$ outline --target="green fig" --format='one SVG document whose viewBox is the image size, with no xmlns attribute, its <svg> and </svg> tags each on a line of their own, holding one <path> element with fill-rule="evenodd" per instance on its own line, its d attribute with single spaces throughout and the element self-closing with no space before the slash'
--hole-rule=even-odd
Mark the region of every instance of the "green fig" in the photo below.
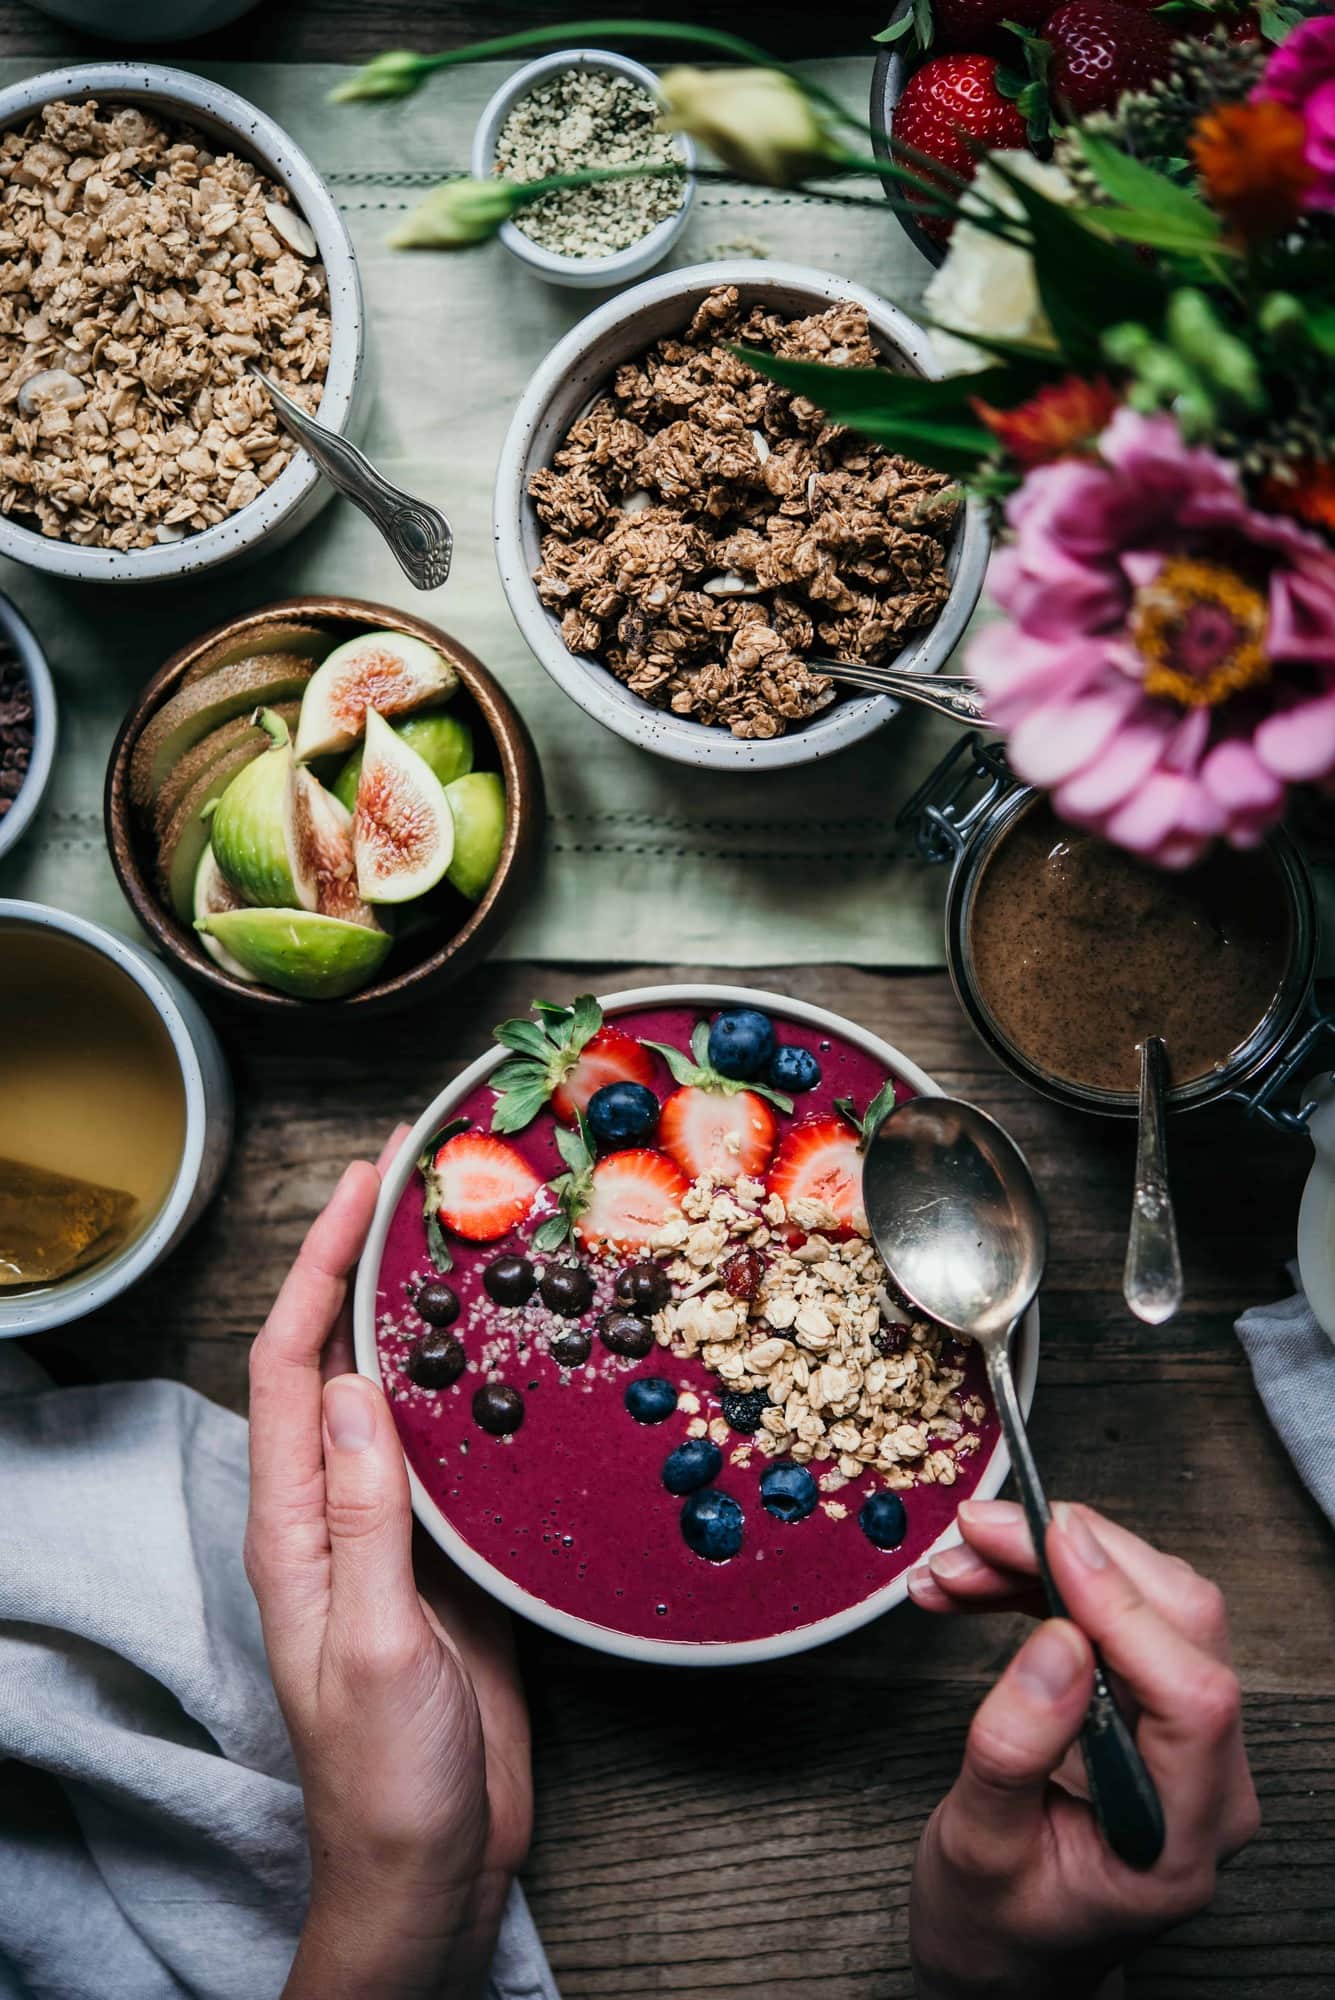
<svg viewBox="0 0 1335 2000">
<path fill-rule="evenodd" d="M 466 774 L 446 786 L 445 794 L 454 822 L 454 848 L 447 875 L 453 887 L 471 900 L 479 900 L 489 885 L 497 867 L 505 840 L 507 820 L 505 786 L 496 772 L 482 771 Z"/>
<path fill-rule="evenodd" d="M 269 747 L 234 777 L 213 809 L 209 830 L 215 858 L 226 880 L 247 905 L 316 909 L 317 891 L 313 875 L 295 840 L 293 826 L 296 789 L 296 766 L 288 728 L 272 710 L 264 709 L 257 718 L 271 739 Z"/>
<path fill-rule="evenodd" d="M 473 734 L 469 724 L 460 717 L 442 711 L 405 716 L 391 725 L 395 733 L 421 756 L 444 786 L 472 770 L 474 752 Z M 331 788 L 335 797 L 350 811 L 355 810 L 357 788 L 365 750 L 359 745 L 346 759 Z"/>
<path fill-rule="evenodd" d="M 458 684 L 457 672 L 439 651 L 417 638 L 393 630 L 365 633 L 335 648 L 312 677 L 304 693 L 295 749 L 300 762 L 352 748 L 362 734 L 367 710 L 373 707 L 383 715 L 396 715 L 450 698 Z"/>
<path fill-rule="evenodd" d="M 337 999 L 356 991 L 374 977 L 393 942 L 385 931 L 295 908 L 240 908 L 199 919 L 195 926 L 243 965 L 254 979 L 285 994 L 304 1000 Z"/>
<path fill-rule="evenodd" d="M 202 928 L 203 921 L 222 913 L 244 907 L 217 865 L 211 846 L 207 846 L 198 864 L 193 887 L 193 920 L 200 929 L 204 948 L 225 973 L 245 983 L 256 984 L 255 975 L 227 951 L 219 941 Z"/>
<path fill-rule="evenodd" d="M 364 755 L 353 822 L 358 894 L 368 903 L 402 903 L 423 894 L 444 877 L 454 850 L 454 823 L 444 789 L 424 758 L 396 733 L 375 709 L 366 712 Z"/>
</svg>

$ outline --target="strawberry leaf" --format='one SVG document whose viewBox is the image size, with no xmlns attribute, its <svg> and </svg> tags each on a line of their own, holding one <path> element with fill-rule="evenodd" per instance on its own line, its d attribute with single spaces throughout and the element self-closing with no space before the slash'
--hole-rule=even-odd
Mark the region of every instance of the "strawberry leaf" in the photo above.
<svg viewBox="0 0 1335 2000">
<path fill-rule="evenodd" d="M 700 1073 L 696 1063 L 673 1046 L 646 1039 L 643 1045 L 659 1053 L 664 1060 L 675 1082 L 684 1087 L 690 1087 L 696 1084 Z"/>
<path fill-rule="evenodd" d="M 595 1148 L 585 1114 L 577 1109 L 577 1130 L 558 1127 L 555 1136 L 558 1149 L 569 1171 L 555 1178 L 549 1185 L 558 1202 L 558 1213 L 545 1219 L 535 1232 L 532 1240 L 535 1247 L 541 1250 L 556 1248 L 572 1234 L 575 1222 L 588 1204 L 595 1161 Z"/>
<path fill-rule="evenodd" d="M 692 1049 L 698 1059 L 694 1061 L 669 1045 L 647 1040 L 643 1044 L 662 1055 L 675 1081 L 682 1086 L 728 1095 L 750 1092 L 773 1103 L 781 1112 L 790 1113 L 794 1107 L 791 1098 L 759 1082 L 725 1077 L 708 1063 L 709 1022 L 701 1019 L 692 1033 Z"/>
<path fill-rule="evenodd" d="M 502 1063 L 489 1080 L 497 1095 L 491 1130 L 511 1134 L 529 1125 L 576 1065 L 582 1050 L 602 1026 L 602 1009 L 594 995 L 581 995 L 569 1006 L 535 1000 L 531 1009 L 538 1019 L 517 1018 L 499 1024 L 492 1032 L 497 1043 L 514 1052 L 514 1059 Z"/>
<path fill-rule="evenodd" d="M 864 1151 L 884 1118 L 896 1103 L 895 1083 L 892 1077 L 881 1088 L 871 1100 L 864 1113 L 859 1113 L 853 1099 L 847 1097 L 835 1100 L 834 1108 L 849 1124 L 857 1134 L 859 1151 Z"/>
<path fill-rule="evenodd" d="M 571 1227 L 570 1219 L 562 1209 L 544 1219 L 534 1232 L 531 1240 L 533 1248 L 541 1252 L 557 1249 L 569 1238 Z"/>
</svg>

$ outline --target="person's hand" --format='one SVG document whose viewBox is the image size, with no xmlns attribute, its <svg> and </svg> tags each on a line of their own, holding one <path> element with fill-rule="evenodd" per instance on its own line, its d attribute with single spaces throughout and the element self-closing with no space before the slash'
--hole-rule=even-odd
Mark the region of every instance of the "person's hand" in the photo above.
<svg viewBox="0 0 1335 2000">
<path fill-rule="evenodd" d="M 302 1781 L 312 1862 L 311 1904 L 284 2000 L 450 1994 L 452 2000 L 481 1991 L 510 1879 L 526 1852 L 532 1814 L 527 1720 L 503 1615 L 440 1558 L 420 1597 L 414 1578 L 410 1502 L 403 1456 L 390 1410 L 379 1388 L 353 1373 L 347 1287 L 375 1210 L 380 1174 L 368 1162 L 355 1162 L 312 1227 L 250 1356 L 251 1490 L 245 1564 L 259 1605 L 270 1666 Z"/>
<path fill-rule="evenodd" d="M 1027 1639 L 973 1718 L 959 1777 L 923 1832 L 912 1882 L 910 1940 L 922 2000 L 1086 2000 L 1136 1947 L 1209 1904 L 1218 1865 L 1253 1839 L 1260 1817 L 1242 1740 L 1239 1685 L 1231 1669 L 1226 1610 L 1219 1589 L 1186 1565 L 1082 1506 L 1057 1507 L 1046 1550 L 1070 1620 L 1047 1619 Z M 1077 1740 L 1092 1690 L 1091 1638 L 1097 1643 L 1137 1716 L 1135 1738 L 1159 1791 L 1166 1822 L 1165 1852 L 1153 1869 L 1140 1873 L 1119 1862 L 1102 1840 L 1086 1798 Z M 943 1552 L 908 1580 L 913 1601 L 930 1612 L 1020 1609 L 1043 1614 L 1032 1545 L 1021 1507 L 1009 1502 L 973 1503 L 959 1510 L 964 1546 Z"/>
</svg>

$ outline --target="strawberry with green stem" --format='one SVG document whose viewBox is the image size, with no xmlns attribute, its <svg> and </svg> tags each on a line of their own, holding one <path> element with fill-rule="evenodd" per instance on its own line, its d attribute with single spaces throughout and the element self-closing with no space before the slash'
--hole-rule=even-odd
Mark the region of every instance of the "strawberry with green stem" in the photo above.
<svg viewBox="0 0 1335 2000">
<path fill-rule="evenodd" d="M 550 1184 L 558 1204 L 556 1213 L 545 1218 L 531 1238 L 534 1250 L 550 1253 L 572 1237 L 587 1251 L 596 1252 L 609 1247 L 625 1252 L 648 1249 L 653 1238 L 677 1208 L 689 1185 L 677 1165 L 663 1154 L 646 1148 L 630 1149 L 598 1158 L 585 1116 L 579 1110 L 574 1131 L 558 1128 L 554 1137 L 567 1170 Z"/>
<path fill-rule="evenodd" d="M 417 1162 L 424 1181 L 424 1213 L 429 1251 L 438 1270 L 448 1271 L 453 1261 L 444 1230 L 469 1242 L 494 1242 L 524 1220 L 543 1181 L 517 1150 L 492 1134 L 473 1130 L 468 1119 L 453 1121 L 436 1134 Z"/>
<path fill-rule="evenodd" d="M 693 1030 L 690 1056 L 667 1044 L 647 1040 L 644 1046 L 661 1054 L 679 1088 L 667 1097 L 659 1113 L 658 1143 L 691 1180 L 703 1177 L 732 1182 L 744 1175 L 756 1177 L 762 1175 L 773 1151 L 777 1127 L 770 1105 L 787 1114 L 793 1110 L 792 1098 L 763 1084 L 724 1077 L 709 1063 L 710 1023 L 702 1019 Z"/>
<path fill-rule="evenodd" d="M 644 1045 L 603 1019 L 602 1007 L 593 995 L 578 996 L 571 1006 L 536 1001 L 532 1009 L 538 1020 L 519 1018 L 500 1023 L 494 1031 L 495 1040 L 513 1053 L 488 1080 L 497 1094 L 491 1130 L 502 1133 L 523 1130 L 548 1103 L 561 1124 L 572 1127 L 597 1089 L 614 1082 L 652 1083 L 654 1064 Z"/>
</svg>

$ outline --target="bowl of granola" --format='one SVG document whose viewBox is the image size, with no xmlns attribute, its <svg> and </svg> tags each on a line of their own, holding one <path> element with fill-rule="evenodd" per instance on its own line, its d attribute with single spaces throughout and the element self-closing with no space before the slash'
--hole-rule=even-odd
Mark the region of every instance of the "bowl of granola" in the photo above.
<svg viewBox="0 0 1335 2000">
<path fill-rule="evenodd" d="M 908 1572 L 953 1537 L 959 1501 L 996 1494 L 1009 1466 L 979 1352 L 914 1313 L 891 1289 L 861 1214 L 861 1141 L 892 1098 L 940 1088 L 906 1055 L 842 1017 L 782 996 L 723 986 L 657 986 L 548 1006 L 497 1028 L 495 1045 L 435 1097 L 389 1167 L 355 1290 L 357 1366 L 385 1388 L 404 1447 L 416 1516 L 451 1558 L 508 1607 L 552 1631 L 610 1654 L 669 1664 L 722 1665 L 782 1657 L 837 1639 L 905 1600 Z M 1037 1373 L 1037 1310 L 1017 1335 L 1015 1368 L 1027 1409 Z"/>
<path fill-rule="evenodd" d="M 0 554 L 70 579 L 111 582 L 177 579 L 286 540 L 331 496 L 315 467 L 281 429 L 252 362 L 336 432 L 355 433 L 366 395 L 363 302 L 352 246 L 333 199 L 305 155 L 261 110 L 205 79 L 150 63 L 106 62 L 46 73 L 0 90 L 0 241 L 10 277 L 0 316 L 0 402 L 8 433 L 0 452 Z"/>
<path fill-rule="evenodd" d="M 882 663 L 927 674 L 939 670 L 963 633 L 981 590 L 991 543 L 984 510 L 973 500 L 963 505 L 944 477 L 824 423 L 818 411 L 740 362 L 734 345 L 765 347 L 785 355 L 934 376 L 940 372 L 927 334 L 903 313 L 850 279 L 780 263 L 725 260 L 656 276 L 593 312 L 551 351 L 519 403 L 499 459 L 494 520 L 499 568 L 512 612 L 538 662 L 591 717 L 629 740 L 675 761 L 727 770 L 782 768 L 817 760 L 875 732 L 897 711 L 889 697 L 849 696 L 818 670 L 821 658 Z"/>
</svg>

